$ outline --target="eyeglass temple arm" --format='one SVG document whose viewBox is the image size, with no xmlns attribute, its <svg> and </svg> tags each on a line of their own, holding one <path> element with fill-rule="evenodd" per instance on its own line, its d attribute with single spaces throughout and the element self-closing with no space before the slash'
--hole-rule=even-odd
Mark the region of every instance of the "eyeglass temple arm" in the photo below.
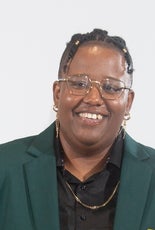
<svg viewBox="0 0 155 230">
<path fill-rule="evenodd" d="M 58 82 L 62 82 L 67 81 L 67 79 L 58 79 Z"/>
</svg>

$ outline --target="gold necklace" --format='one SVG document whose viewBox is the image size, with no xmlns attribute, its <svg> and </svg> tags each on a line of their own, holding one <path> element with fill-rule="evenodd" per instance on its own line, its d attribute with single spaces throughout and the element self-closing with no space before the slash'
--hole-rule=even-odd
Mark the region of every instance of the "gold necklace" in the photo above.
<svg viewBox="0 0 155 230">
<path fill-rule="evenodd" d="M 92 210 L 96 210 L 100 208 L 104 207 L 111 201 L 117 190 L 120 182 L 119 180 L 115 187 L 111 195 L 110 196 L 103 204 L 99 205 L 93 205 L 95 206 L 88 205 L 82 202 L 76 195 L 73 191 L 69 183 L 66 181 L 66 184 L 69 189 L 77 202 L 79 203 L 84 207 Z"/>
</svg>

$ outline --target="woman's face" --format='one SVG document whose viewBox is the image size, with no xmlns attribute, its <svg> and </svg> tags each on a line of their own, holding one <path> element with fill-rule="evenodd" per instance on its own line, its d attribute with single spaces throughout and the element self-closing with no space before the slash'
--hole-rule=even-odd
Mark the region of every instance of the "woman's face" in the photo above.
<svg viewBox="0 0 155 230">
<path fill-rule="evenodd" d="M 120 129 L 124 116 L 129 113 L 134 96 L 133 91 L 125 90 L 119 98 L 114 100 L 109 100 L 102 98 L 101 94 L 96 86 L 93 86 L 89 93 L 84 96 L 78 96 L 70 94 L 66 82 L 55 82 L 53 87 L 54 91 L 54 100 L 55 104 L 58 108 L 58 117 L 60 124 L 60 135 L 61 139 L 67 141 L 71 145 L 87 147 L 94 146 L 97 148 L 104 148 L 112 144 Z M 105 47 L 99 43 L 88 43 L 90 44 L 80 46 L 69 67 L 68 74 L 70 76 L 82 74 L 90 75 L 91 80 L 100 81 L 108 76 L 125 82 L 126 86 L 129 81 L 130 77 L 126 70 L 126 63 L 122 54 L 118 51 L 114 49 Z"/>
</svg>

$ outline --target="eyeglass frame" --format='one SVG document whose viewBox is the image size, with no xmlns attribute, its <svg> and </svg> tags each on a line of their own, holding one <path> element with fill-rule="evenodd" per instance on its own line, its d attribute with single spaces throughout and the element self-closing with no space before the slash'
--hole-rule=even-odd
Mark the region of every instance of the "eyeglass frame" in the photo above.
<svg viewBox="0 0 155 230">
<path fill-rule="evenodd" d="M 92 80 L 87 74 L 83 75 L 85 74 L 81 75 L 67 75 L 66 78 L 61 78 L 56 81 L 59 82 L 65 82 L 67 83 L 67 87 L 71 95 L 78 96 L 84 96 L 88 94 L 92 88 L 93 86 L 93 82 L 94 84 L 99 91 L 102 97 L 103 98 L 107 100 L 115 100 L 121 97 L 121 96 L 124 91 L 124 90 L 128 90 L 130 91 L 132 90 L 131 87 L 126 87 L 125 82 L 124 82 L 121 80 L 116 79 L 112 77 L 105 77 L 104 80 L 110 80 L 110 79 L 121 83 L 125 86 L 123 87 L 121 87 L 116 90 L 122 90 L 118 96 L 114 95 L 117 97 L 112 98 L 108 98 L 104 97 L 102 91 L 101 86 L 102 86 L 100 81 Z M 76 94 L 71 91 L 70 86 L 69 87 L 68 81 L 73 77 L 75 76 L 79 77 L 82 76 L 87 77 L 90 87 L 89 85 L 88 89 L 89 90 L 85 89 L 85 93 L 84 93 L 80 95 L 81 94 Z"/>
</svg>

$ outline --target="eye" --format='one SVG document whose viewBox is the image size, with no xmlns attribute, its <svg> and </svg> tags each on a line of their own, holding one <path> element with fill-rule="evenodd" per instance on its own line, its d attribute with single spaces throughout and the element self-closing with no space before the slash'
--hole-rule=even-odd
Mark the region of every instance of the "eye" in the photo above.
<svg viewBox="0 0 155 230">
<path fill-rule="evenodd" d="M 102 90 L 106 92 L 107 93 L 111 94 L 115 94 L 120 93 L 120 91 L 123 89 L 118 86 L 110 84 L 103 84 L 102 86 Z"/>
<path fill-rule="evenodd" d="M 74 80 L 76 79 L 70 79 L 68 82 L 70 86 L 71 87 L 77 89 L 83 89 L 87 88 L 87 81 L 78 79 Z"/>
</svg>

